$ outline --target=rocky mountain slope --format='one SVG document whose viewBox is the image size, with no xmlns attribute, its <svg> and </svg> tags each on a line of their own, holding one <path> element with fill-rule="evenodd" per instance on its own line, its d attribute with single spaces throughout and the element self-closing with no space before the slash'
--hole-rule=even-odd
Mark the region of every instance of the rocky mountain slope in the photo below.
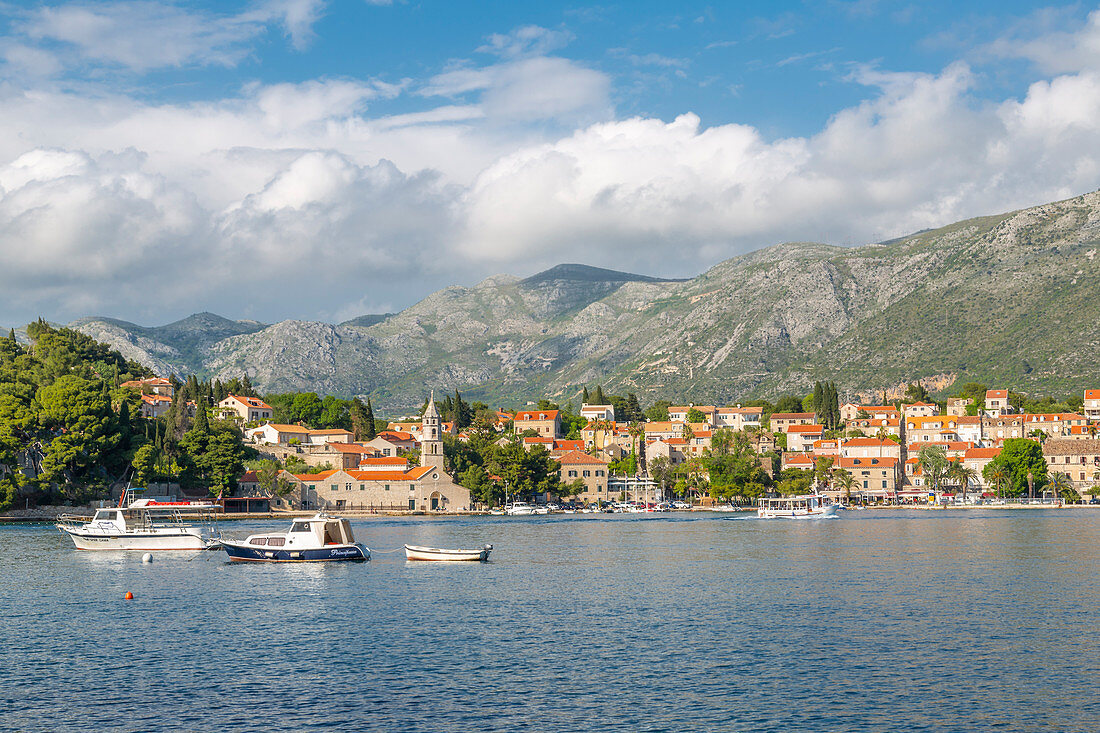
<svg viewBox="0 0 1100 733">
<path fill-rule="evenodd" d="M 72 325 L 165 373 L 196 371 L 223 378 L 248 373 L 255 384 L 272 391 L 304 389 L 343 395 L 369 394 L 383 410 L 418 405 L 427 389 L 461 389 L 466 396 L 509 405 L 546 395 L 570 399 L 586 384 L 653 397 L 725 402 L 808 387 L 816 379 L 831 378 L 847 391 L 882 389 L 923 377 L 939 387 L 958 379 L 976 379 L 1023 389 L 1072 390 L 1099 382 L 1094 365 L 1100 360 L 1100 263 L 1096 258 L 1100 233 L 1100 193 L 1001 215 L 970 220 L 885 243 L 849 248 L 812 243 L 786 243 L 731 259 L 688 281 L 669 281 L 577 265 L 563 265 L 523 280 L 501 274 L 472 287 L 447 287 L 400 313 L 365 317 L 338 325 L 290 320 L 268 326 L 202 314 L 156 329 L 104 319 L 82 319 Z"/>
</svg>

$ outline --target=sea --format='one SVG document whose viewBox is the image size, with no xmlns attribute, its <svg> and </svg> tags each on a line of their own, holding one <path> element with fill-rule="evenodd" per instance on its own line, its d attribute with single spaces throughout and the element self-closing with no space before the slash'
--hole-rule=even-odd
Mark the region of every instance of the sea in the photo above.
<svg viewBox="0 0 1100 733">
<path fill-rule="evenodd" d="M 573 515 L 522 517 L 374 518 L 351 521 L 357 538 L 375 551 L 368 563 L 270 565 L 228 563 L 224 552 L 164 553 L 143 565 L 140 554 L 79 552 L 49 524 L 0 526 L 0 729 L 14 731 L 946 731 L 1100 731 L 1100 509 L 849 510 L 834 520 L 760 520 L 745 514 Z M 454 548 L 495 545 L 488 563 L 410 563 L 399 550 L 405 543 Z M 236 521 L 220 525 L 226 537 L 283 527 L 284 521 Z"/>
</svg>

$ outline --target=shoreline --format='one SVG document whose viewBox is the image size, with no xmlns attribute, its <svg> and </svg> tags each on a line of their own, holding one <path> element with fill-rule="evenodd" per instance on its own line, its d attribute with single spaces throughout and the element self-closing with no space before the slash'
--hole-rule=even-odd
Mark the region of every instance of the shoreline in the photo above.
<svg viewBox="0 0 1100 733">
<path fill-rule="evenodd" d="M 845 509 L 844 512 L 912 510 L 922 511 L 969 510 L 983 511 L 994 510 L 1029 510 L 1100 509 L 1100 505 L 1078 504 L 1053 505 L 1049 504 L 992 504 L 988 505 L 937 506 L 921 505 L 871 505 L 858 509 Z M 351 519 L 386 519 L 398 517 L 417 517 L 429 519 L 486 516 L 495 516 L 486 511 L 442 512 L 412 511 L 350 511 L 346 512 L 330 511 L 330 515 Z M 314 511 L 295 511 L 291 512 L 238 513 L 217 514 L 217 521 L 282 520 L 312 516 Z M 18 515 L 0 515 L 0 525 L 41 524 L 52 524 L 56 522 L 58 512 L 36 512 L 32 510 L 20 510 Z M 714 510 L 701 508 L 673 510 L 659 514 L 736 514 L 754 512 L 755 507 L 747 507 L 735 512 Z M 69 507 L 67 513 L 92 515 L 95 509 L 79 507 Z"/>
</svg>

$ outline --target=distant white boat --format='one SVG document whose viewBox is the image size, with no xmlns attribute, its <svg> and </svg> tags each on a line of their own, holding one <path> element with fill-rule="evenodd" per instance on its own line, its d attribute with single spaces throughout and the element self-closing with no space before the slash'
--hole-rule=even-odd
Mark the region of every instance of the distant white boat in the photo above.
<svg viewBox="0 0 1100 733">
<path fill-rule="evenodd" d="M 759 498 L 757 512 L 759 518 L 778 518 L 801 519 L 823 518 L 835 516 L 840 505 L 827 503 L 827 499 L 819 494 L 804 495 L 770 498 Z"/>
<path fill-rule="evenodd" d="M 407 560 L 424 561 L 441 561 L 446 562 L 465 561 L 484 562 L 488 560 L 489 554 L 493 548 L 490 543 L 479 549 L 471 550 L 434 548 L 428 547 L 404 545 Z"/>
<path fill-rule="evenodd" d="M 506 505 L 504 512 L 506 515 L 513 516 L 522 516 L 534 514 L 536 509 L 526 502 L 515 502 L 510 504 Z"/>
</svg>

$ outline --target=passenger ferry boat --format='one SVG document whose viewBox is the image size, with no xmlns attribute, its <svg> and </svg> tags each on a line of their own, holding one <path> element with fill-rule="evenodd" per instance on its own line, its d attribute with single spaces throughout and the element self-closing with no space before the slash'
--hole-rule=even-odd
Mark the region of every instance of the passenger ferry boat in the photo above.
<svg viewBox="0 0 1100 733">
<path fill-rule="evenodd" d="M 98 509 L 93 517 L 69 515 L 59 515 L 55 526 L 72 539 L 77 549 L 84 550 L 169 551 L 197 551 L 212 548 L 218 543 L 214 512 L 220 509 L 219 505 L 202 502 L 183 501 L 179 502 L 142 499 L 125 502 L 134 496 L 134 490 L 128 490 L 123 496 L 119 507 Z"/>
<path fill-rule="evenodd" d="M 221 540 L 220 544 L 226 551 L 231 561 L 272 562 L 361 561 L 370 559 L 370 550 L 355 540 L 348 520 L 319 513 L 309 518 L 296 518 L 288 531 L 250 535 L 243 541 Z"/>
<path fill-rule="evenodd" d="M 828 503 L 826 497 L 817 494 L 769 498 L 765 497 L 759 499 L 757 513 L 759 518 L 787 518 L 800 519 L 832 517 L 836 515 L 840 505 Z"/>
</svg>

